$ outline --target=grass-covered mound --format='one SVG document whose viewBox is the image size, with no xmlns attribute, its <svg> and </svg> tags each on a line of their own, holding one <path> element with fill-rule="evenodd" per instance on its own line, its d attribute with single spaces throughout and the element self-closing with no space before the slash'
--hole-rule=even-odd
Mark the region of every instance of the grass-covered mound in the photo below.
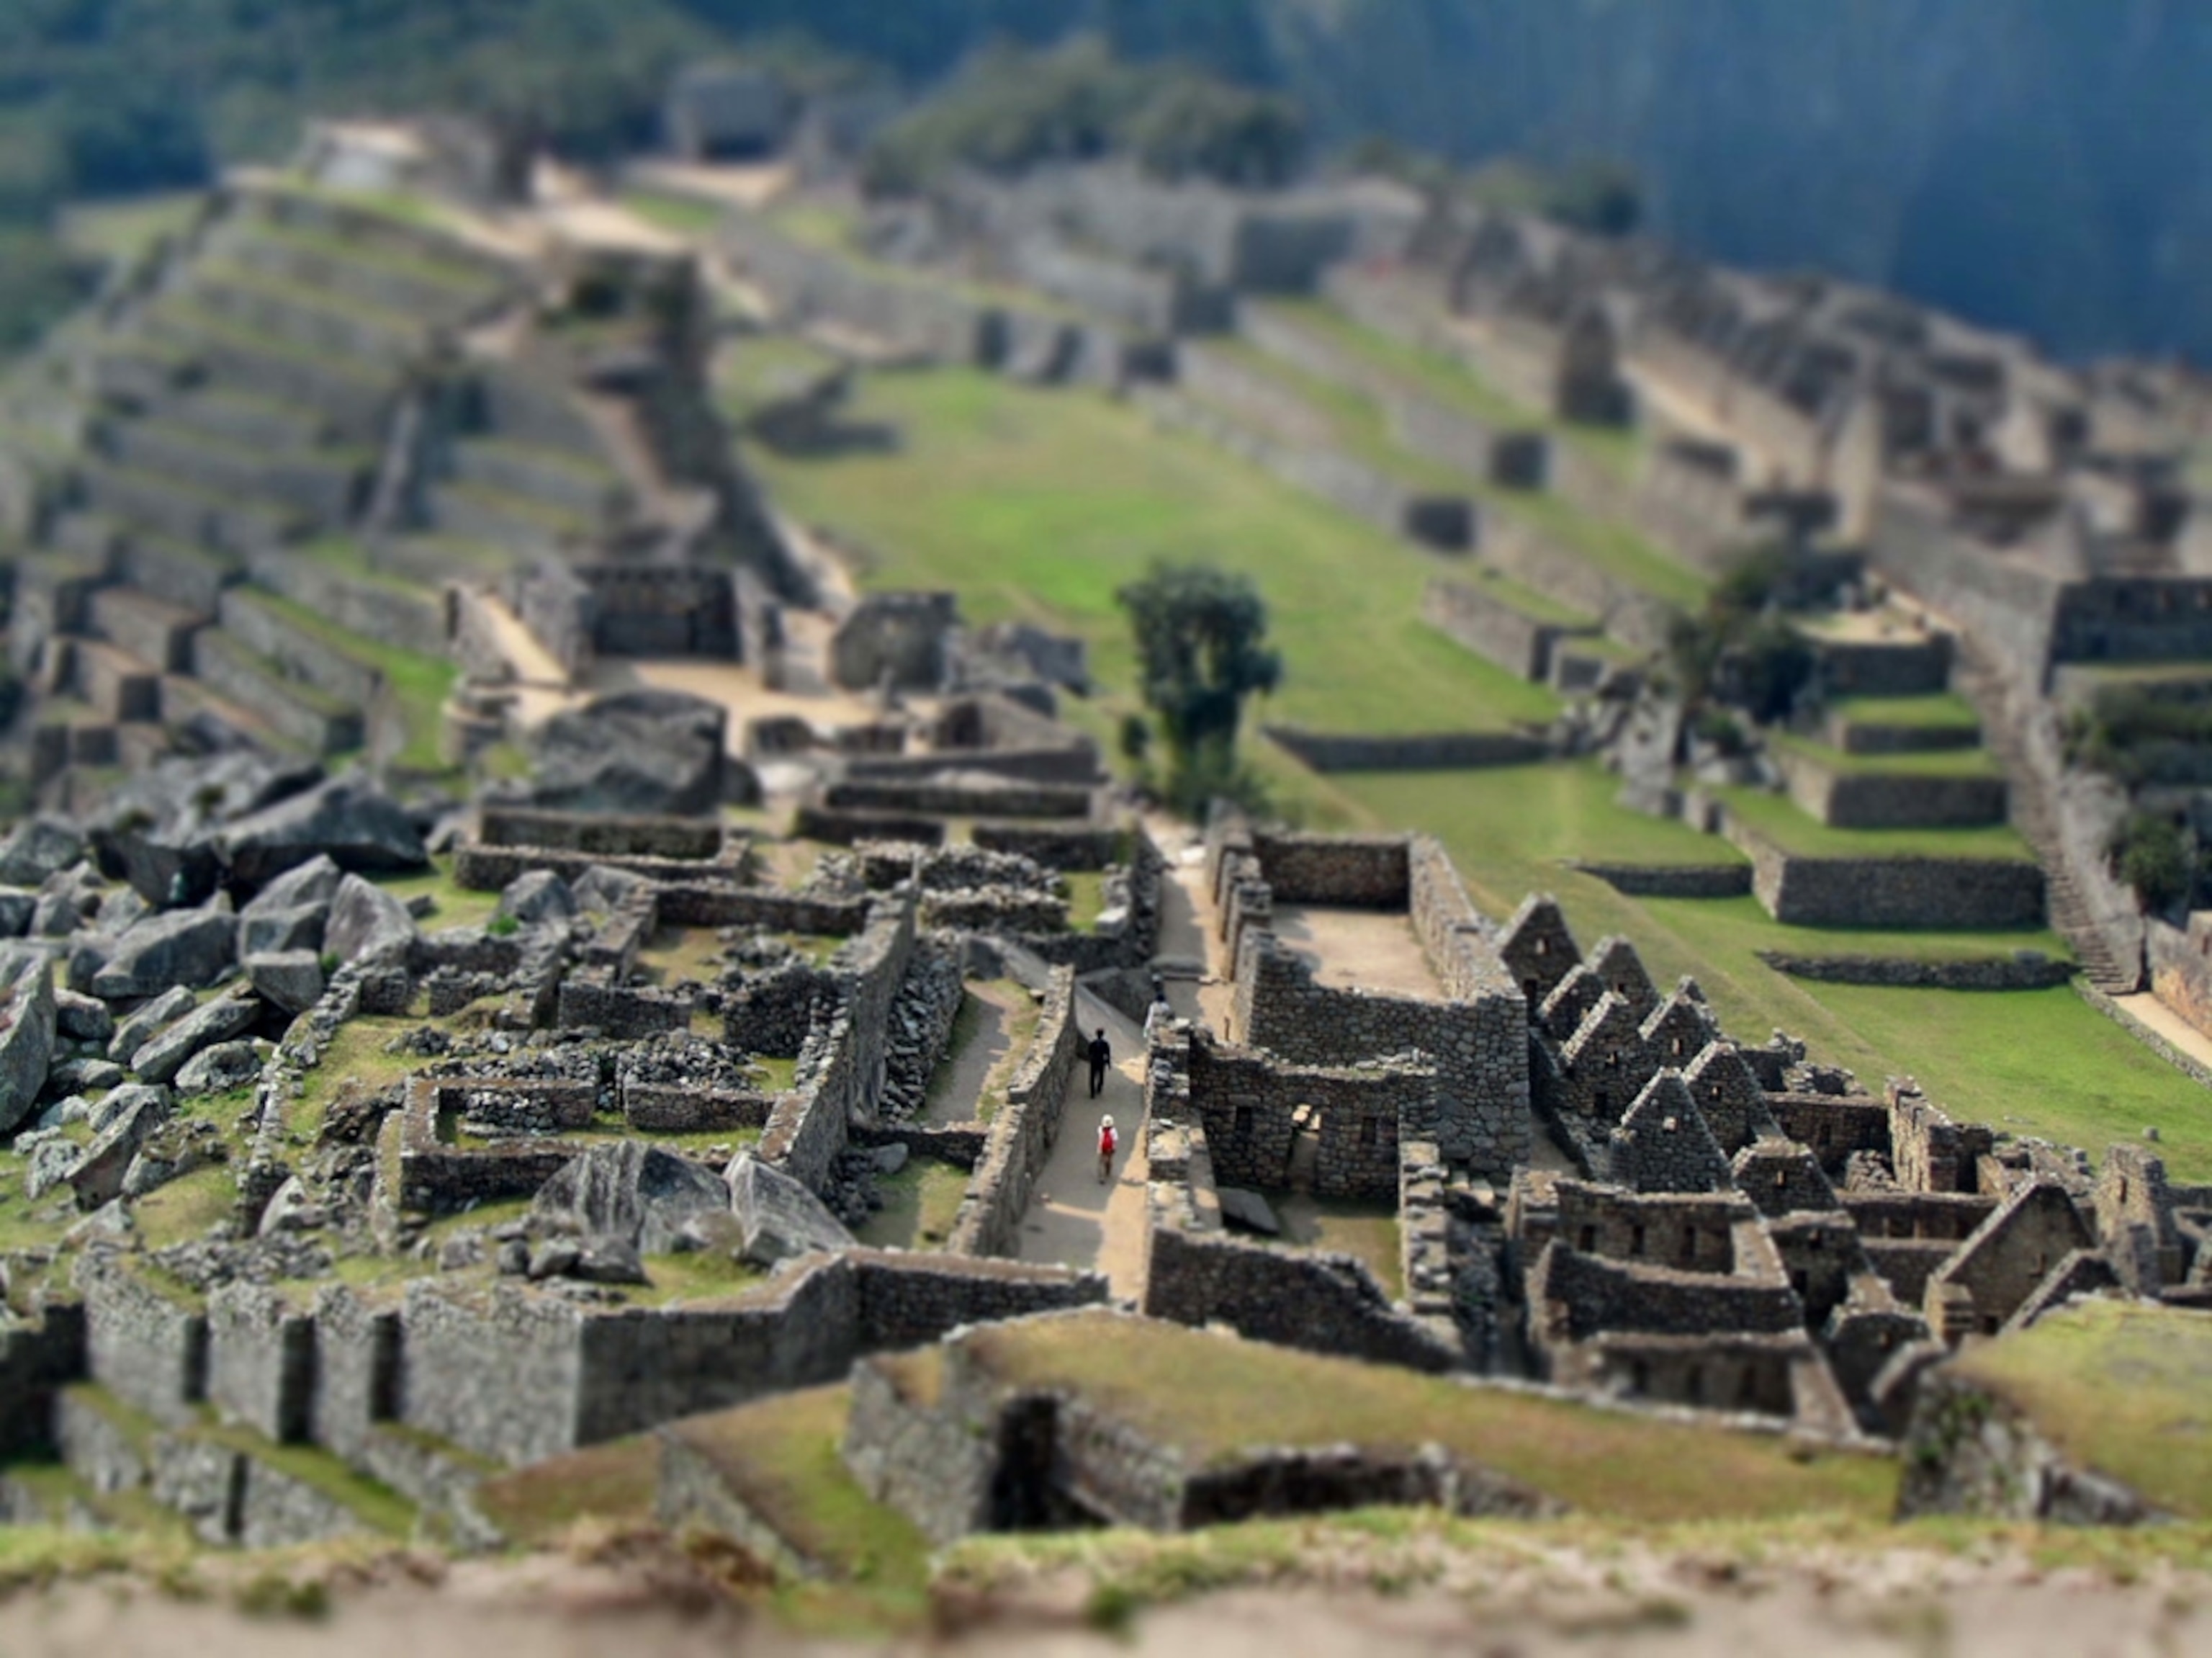
<svg viewBox="0 0 2212 1658">
<path fill-rule="evenodd" d="M 2018 1409 L 2071 1460 L 2130 1485 L 2155 1506 L 2185 1519 L 2212 1520 L 2212 1314 L 2093 1299 L 2069 1307 L 2017 1333 L 1970 1348 L 1955 1363 L 1960 1374 Z"/>
</svg>

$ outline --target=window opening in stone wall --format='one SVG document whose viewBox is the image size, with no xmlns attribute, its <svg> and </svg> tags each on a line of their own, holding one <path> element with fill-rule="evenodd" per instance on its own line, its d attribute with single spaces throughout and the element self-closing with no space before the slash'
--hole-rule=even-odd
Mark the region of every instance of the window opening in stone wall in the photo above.
<svg viewBox="0 0 2212 1658">
<path fill-rule="evenodd" d="M 1630 1252 L 1632 1256 L 1639 1258 L 1644 1254 L 1646 1243 L 1646 1229 L 1642 1224 L 1632 1227 Z"/>
<path fill-rule="evenodd" d="M 1523 979 L 1524 997 L 1532 1002 L 1538 999 L 1540 989 L 1539 980 L 1533 975 Z"/>
<path fill-rule="evenodd" d="M 1648 1393 L 1650 1385 L 1650 1374 L 1648 1362 L 1641 1359 L 1632 1361 L 1630 1370 L 1632 1391 L 1639 1393 Z"/>
<path fill-rule="evenodd" d="M 1239 1106 L 1235 1109 L 1232 1126 L 1234 1137 L 1246 1138 L 1250 1136 L 1253 1126 L 1253 1112 L 1250 1106 Z"/>
<path fill-rule="evenodd" d="M 1758 1393 L 1756 1372 L 1747 1365 L 1740 1373 L 1738 1388 L 1738 1401 L 1741 1405 L 1749 1407 L 1755 1405 Z"/>
<path fill-rule="evenodd" d="M 1383 1121 L 1379 1118 L 1368 1118 L 1362 1122 L 1362 1143 L 1364 1147 L 1370 1149 L 1381 1148 L 1383 1139 Z"/>
<path fill-rule="evenodd" d="M 1685 1378 L 1685 1394 L 1688 1402 L 1694 1405 L 1703 1404 L 1705 1389 L 1703 1368 L 1694 1364 L 1687 1368 Z"/>
<path fill-rule="evenodd" d="M 1592 1225 L 1584 1225 L 1580 1228 L 1578 1235 L 1578 1247 L 1584 1253 L 1595 1253 L 1596 1245 L 1596 1228 Z"/>
<path fill-rule="evenodd" d="M 1680 1265 L 1686 1268 L 1693 1265 L 1695 1261 L 1697 1233 L 1694 1227 L 1685 1228 L 1680 1241 L 1679 1253 Z"/>
<path fill-rule="evenodd" d="M 1595 1110 L 1601 1113 L 1609 1110 L 1610 1101 L 1609 1091 L 1603 1088 L 1597 1088 L 1594 1094 L 1594 1103 Z"/>
</svg>

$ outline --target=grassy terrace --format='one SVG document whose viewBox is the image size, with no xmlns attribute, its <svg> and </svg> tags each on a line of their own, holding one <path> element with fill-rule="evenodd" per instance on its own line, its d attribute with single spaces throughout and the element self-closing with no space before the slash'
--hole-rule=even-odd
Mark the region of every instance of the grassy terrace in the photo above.
<svg viewBox="0 0 2212 1658">
<path fill-rule="evenodd" d="M 365 663 L 380 673 L 400 710 L 409 740 L 395 758 L 396 765 L 409 771 L 435 773 L 449 770 L 438 750 L 442 708 L 451 692 L 459 669 L 449 661 L 385 644 L 334 625 L 315 611 L 275 594 L 256 593 L 257 600 L 295 626 L 327 645 L 332 652 Z"/>
<path fill-rule="evenodd" d="M 1381 406 L 1352 387 L 1320 379 L 1275 359 L 1245 341 L 1209 343 L 1242 366 L 1271 378 L 1329 421 L 1337 444 L 1348 454 L 1410 488 L 1474 497 L 1488 509 L 1519 520 L 1566 546 L 1601 572 L 1663 601 L 1690 610 L 1702 604 L 1707 585 L 1703 576 L 1668 558 L 1628 526 L 1597 518 L 1579 510 L 1554 492 L 1510 490 L 1416 454 L 1399 445 Z"/>
<path fill-rule="evenodd" d="M 1552 716 L 1559 705 L 1552 694 L 1468 653 L 1419 620 L 1420 593 L 1429 576 L 1455 568 L 1334 512 L 1208 448 L 1158 433 L 1135 410 L 1083 392 L 1026 389 L 965 371 L 872 377 L 862 386 L 858 417 L 895 423 L 903 437 L 896 451 L 799 460 L 757 452 L 753 461 L 793 515 L 836 528 L 884 560 L 860 575 L 863 586 L 956 588 L 971 622 L 1018 619 L 1085 635 L 1102 683 L 1128 684 L 1134 658 L 1113 593 L 1160 558 L 1211 560 L 1251 573 L 1267 595 L 1291 678 L 1262 716 L 1324 728 L 1399 731 L 1504 727 Z"/>
<path fill-rule="evenodd" d="M 1355 320 L 1324 299 L 1272 302 L 1269 308 L 1370 368 L 1402 383 L 1407 389 L 1487 426 L 1509 430 L 1544 430 L 1562 437 L 1626 479 L 1633 468 L 1638 441 L 1634 431 L 1584 425 L 1529 409 L 1489 384 L 1465 360 L 1406 342 Z"/>
<path fill-rule="evenodd" d="M 1013 1385 L 1073 1392 L 1150 1439 L 1178 1448 L 1187 1466 L 1208 1467 L 1267 1446 L 1344 1444 L 1407 1451 L 1427 1440 L 1569 1503 L 1577 1514 L 1656 1521 L 1772 1517 L 1811 1513 L 1872 1517 L 1886 1514 L 1894 1494 L 1895 1468 L 1887 1458 L 1820 1454 L 1781 1439 L 1650 1420 L 1514 1393 L 1475 1387 L 1397 1369 L 1231 1340 L 1172 1326 L 1097 1314 L 978 1329 L 968 1339 L 983 1367 Z"/>
<path fill-rule="evenodd" d="M 1988 750 L 1972 748 L 1874 755 L 1850 753 L 1811 740 L 1778 732 L 1769 734 L 1769 741 L 1777 749 L 1793 753 L 1835 772 L 1861 775 L 1907 775 L 1933 777 L 1992 777 L 2002 776 L 2002 768 Z"/>
<path fill-rule="evenodd" d="M 714 382 L 719 405 L 733 423 L 742 426 L 769 405 L 811 385 L 836 367 L 837 359 L 830 353 L 791 334 L 763 332 L 740 336 L 725 346 L 718 360 Z"/>
<path fill-rule="evenodd" d="M 1978 729 L 1980 723 L 1978 714 L 1963 697 L 1948 693 L 1908 698 L 1856 698 L 1843 699 L 1830 705 L 1831 713 L 1856 724 L 1920 729 Z"/>
<path fill-rule="evenodd" d="M 1838 858 L 1943 858 L 2033 861 L 2033 854 L 2015 830 L 2007 824 L 1978 827 L 1900 830 L 1848 830 L 1828 827 L 1806 814 L 1787 798 L 1753 789 L 1733 788 L 1716 791 L 1725 802 L 1729 812 L 1752 830 L 1792 853 L 1808 857 Z M 1854 769 L 1889 771 L 1886 765 L 1872 764 Z M 1925 757 L 1948 760 L 1953 755 Z"/>
<path fill-rule="evenodd" d="M 1494 569 L 1478 567 L 1468 570 L 1463 578 L 1466 583 L 1488 594 L 1494 600 L 1539 622 L 1571 628 L 1586 628 L 1595 625 L 1592 619 L 1560 604 L 1539 591 Z"/>
<path fill-rule="evenodd" d="M 61 241 L 76 255 L 115 264 L 126 263 L 147 253 L 159 238 L 181 232 L 190 225 L 206 198 L 201 192 L 191 191 L 149 195 L 72 207 L 63 210 L 58 226 Z"/>
<path fill-rule="evenodd" d="M 2212 1376 L 2212 1314 L 2091 1300 L 2076 1304 L 2020 1333 L 1970 1347 L 1957 1362 L 1960 1373 L 2025 1412 L 2069 1458 L 2130 1485 L 2158 1506 L 2185 1519 L 2212 1519 L 2212 1415 L 2207 1412 L 2207 1376 Z"/>
</svg>

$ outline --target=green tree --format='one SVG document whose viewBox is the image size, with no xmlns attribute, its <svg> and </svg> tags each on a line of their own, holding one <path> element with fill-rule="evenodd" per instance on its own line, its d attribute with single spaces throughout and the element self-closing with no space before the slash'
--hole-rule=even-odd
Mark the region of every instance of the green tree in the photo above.
<svg viewBox="0 0 2212 1658">
<path fill-rule="evenodd" d="M 1304 119 L 1297 105 L 1279 96 L 1235 88 L 1194 73 L 1178 76 L 1144 104 L 1127 124 L 1127 143 L 1139 165 L 1153 176 L 1173 181 L 1197 177 L 1244 188 L 1273 189 L 1288 183 L 1297 170 L 1304 146 Z"/>
<path fill-rule="evenodd" d="M 1250 578 L 1206 565 L 1160 564 L 1116 595 L 1131 620 L 1139 661 L 1141 695 L 1156 714 L 1170 760 L 1169 797 L 1182 810 L 1195 813 L 1214 792 L 1242 792 L 1235 748 L 1244 704 L 1251 695 L 1275 691 L 1283 678 L 1282 659 L 1267 643 L 1267 617 L 1264 602 Z"/>
<path fill-rule="evenodd" d="M 2191 850 L 2183 831 L 2166 817 L 2139 813 L 2124 825 L 2112 848 L 2115 869 L 2120 879 L 2132 888 L 2148 913 L 2165 911 L 2191 895 L 2194 878 Z"/>
</svg>

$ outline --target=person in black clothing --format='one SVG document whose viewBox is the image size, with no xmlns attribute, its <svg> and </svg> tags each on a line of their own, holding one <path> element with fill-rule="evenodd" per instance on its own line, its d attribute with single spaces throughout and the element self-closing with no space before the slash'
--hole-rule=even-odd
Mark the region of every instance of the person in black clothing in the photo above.
<svg viewBox="0 0 2212 1658">
<path fill-rule="evenodd" d="M 1103 1027 L 1100 1027 L 1087 1050 L 1090 1064 L 1090 1096 L 1095 1099 L 1101 1094 L 1112 1058 L 1110 1047 Z"/>
</svg>

